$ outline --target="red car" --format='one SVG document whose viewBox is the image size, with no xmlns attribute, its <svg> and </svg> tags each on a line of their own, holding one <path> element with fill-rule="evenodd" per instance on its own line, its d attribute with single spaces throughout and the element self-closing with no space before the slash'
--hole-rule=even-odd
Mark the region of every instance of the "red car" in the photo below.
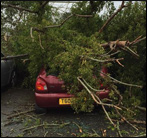
<svg viewBox="0 0 147 138">
<path fill-rule="evenodd" d="M 35 92 L 35 96 L 36 104 L 35 109 L 36 113 L 43 112 L 47 109 L 45 108 L 56 107 L 70 107 L 70 101 L 73 96 L 74 98 L 74 95 L 68 94 L 66 89 L 65 88 L 64 81 L 59 80 L 59 78 L 55 76 L 51 75 L 46 76 L 46 72 L 44 68 L 42 68 L 36 80 Z M 101 99 L 106 98 L 108 97 L 109 91 L 109 90 L 102 91 L 104 90 L 102 90 L 99 95 L 99 96 Z M 107 73 L 107 69 L 103 67 L 102 70 L 103 73 Z M 100 75 L 103 77 L 103 74 Z"/>
</svg>

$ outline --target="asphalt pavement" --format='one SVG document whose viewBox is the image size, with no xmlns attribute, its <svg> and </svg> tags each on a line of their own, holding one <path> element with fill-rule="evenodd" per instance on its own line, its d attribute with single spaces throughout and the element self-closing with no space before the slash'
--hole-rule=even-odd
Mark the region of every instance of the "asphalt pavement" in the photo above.
<svg viewBox="0 0 147 138">
<path fill-rule="evenodd" d="M 35 91 L 26 89 L 18 88 L 10 88 L 1 92 L 1 137 L 100 137 L 104 136 L 109 137 L 117 137 L 118 135 L 116 131 L 112 131 L 112 127 L 106 117 L 104 113 L 100 107 L 96 107 L 94 111 L 90 113 L 81 113 L 77 114 L 70 108 L 64 108 L 59 109 L 57 108 L 49 109 L 47 113 L 43 114 L 36 114 L 34 111 L 35 98 L 34 97 L 34 92 Z M 120 126 L 123 131 L 123 135 L 127 136 L 128 135 L 132 136 L 130 135 L 140 134 L 144 132 L 146 127 L 140 131 L 137 132 L 131 127 L 127 124 L 122 124 L 124 125 L 120 125 Z M 143 115 L 143 116 L 145 119 L 145 115 Z"/>
</svg>

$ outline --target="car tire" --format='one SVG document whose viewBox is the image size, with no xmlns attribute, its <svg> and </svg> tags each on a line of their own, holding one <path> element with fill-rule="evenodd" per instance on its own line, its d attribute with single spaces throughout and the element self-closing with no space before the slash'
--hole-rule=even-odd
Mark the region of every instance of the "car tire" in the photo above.
<svg viewBox="0 0 147 138">
<path fill-rule="evenodd" d="M 44 108 L 39 107 L 36 103 L 35 105 L 35 113 L 38 114 L 42 114 L 47 112 L 47 110 L 48 109 Z"/>
<path fill-rule="evenodd" d="M 15 69 L 14 72 L 13 70 L 11 74 L 10 85 L 11 87 L 15 87 L 16 85 L 17 78 Z"/>
</svg>

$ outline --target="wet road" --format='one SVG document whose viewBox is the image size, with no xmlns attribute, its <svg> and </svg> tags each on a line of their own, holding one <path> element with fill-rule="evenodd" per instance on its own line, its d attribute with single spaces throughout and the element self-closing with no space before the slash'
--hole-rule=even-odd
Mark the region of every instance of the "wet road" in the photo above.
<svg viewBox="0 0 147 138">
<path fill-rule="evenodd" d="M 74 137 L 81 136 L 85 137 L 92 136 L 90 137 L 107 136 L 111 136 L 116 137 L 117 133 L 108 129 L 109 124 L 103 112 L 100 107 L 99 109 L 98 107 L 91 113 L 82 113 L 76 114 L 73 110 L 68 108 L 62 109 L 50 109 L 46 114 L 42 114 L 38 115 L 34 111 L 26 113 L 24 113 L 25 111 L 33 110 L 35 101 L 34 97 L 34 93 L 32 90 L 17 88 L 12 88 L 5 91 L 1 92 L 1 136 L 4 137 L 59 137 Z M 122 128 L 127 130 L 130 129 L 134 134 L 134 130 L 131 127 L 126 124 L 122 126 L 124 127 Z M 24 112 L 20 115 L 17 114 Z"/>
</svg>

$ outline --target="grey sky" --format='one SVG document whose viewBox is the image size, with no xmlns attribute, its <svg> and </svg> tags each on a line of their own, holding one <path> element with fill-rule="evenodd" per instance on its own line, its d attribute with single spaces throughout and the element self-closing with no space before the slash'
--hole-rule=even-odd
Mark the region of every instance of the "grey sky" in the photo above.
<svg viewBox="0 0 147 138">
<path fill-rule="evenodd" d="M 58 7 L 60 12 L 64 12 L 69 11 L 70 8 L 74 2 L 77 2 L 75 1 L 53 1 L 49 3 L 55 7 Z M 116 8 L 116 9 L 120 6 L 122 1 L 114 1 L 114 5 Z M 105 11 L 103 11 L 99 14 L 101 14 Z"/>
</svg>

